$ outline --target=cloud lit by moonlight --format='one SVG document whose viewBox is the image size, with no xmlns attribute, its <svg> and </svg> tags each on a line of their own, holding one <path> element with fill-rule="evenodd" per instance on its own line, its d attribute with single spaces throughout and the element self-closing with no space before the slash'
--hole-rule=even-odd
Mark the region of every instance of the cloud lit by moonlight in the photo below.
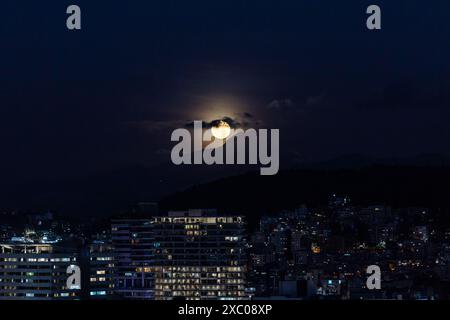
<svg viewBox="0 0 450 320">
<path fill-rule="evenodd" d="M 225 139 L 230 135 L 231 131 L 230 125 L 225 121 L 221 120 L 219 122 L 211 127 L 211 131 L 213 136 L 218 139 Z"/>
</svg>

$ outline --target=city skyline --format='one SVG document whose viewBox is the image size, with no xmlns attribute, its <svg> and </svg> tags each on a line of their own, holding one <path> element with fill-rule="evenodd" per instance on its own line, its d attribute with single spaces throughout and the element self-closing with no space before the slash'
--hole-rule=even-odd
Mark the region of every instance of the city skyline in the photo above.
<svg viewBox="0 0 450 320">
<path fill-rule="evenodd" d="M 443 224 L 435 210 L 422 207 L 393 208 L 385 205 L 355 206 L 350 197 L 332 194 L 327 204 L 319 207 L 301 206 L 294 210 L 285 210 L 276 214 L 260 216 L 257 225 L 248 225 L 245 217 L 231 214 L 221 214 L 212 209 L 159 212 L 153 203 L 140 204 L 139 209 L 123 216 L 111 218 L 108 223 L 93 227 L 66 222 L 50 214 L 29 215 L 27 224 L 2 223 L 0 231 L 0 299 L 58 300 L 62 299 L 155 300 L 324 300 L 447 300 L 450 295 L 450 241 L 450 224 Z M 66 288 L 66 268 L 71 265 L 81 266 L 81 283 L 74 289 Z M 380 269 L 380 287 L 374 289 L 367 284 L 370 274 L 366 269 L 373 266 Z"/>
<path fill-rule="evenodd" d="M 285 303 L 301 314 L 305 304 L 318 313 L 333 311 L 349 302 L 450 300 L 450 206 L 448 182 L 450 178 L 450 45 L 450 1 L 388 0 L 333 1 L 329 0 L 100 1 L 83 0 L 51 2 L 5 0 L 0 21 L 0 300 L 76 301 L 97 306 L 103 303 L 119 308 L 122 301 L 145 306 L 148 315 L 164 304 L 163 313 L 185 316 L 267 315 Z M 123 308 L 119 313 L 132 317 L 135 308 Z"/>
</svg>

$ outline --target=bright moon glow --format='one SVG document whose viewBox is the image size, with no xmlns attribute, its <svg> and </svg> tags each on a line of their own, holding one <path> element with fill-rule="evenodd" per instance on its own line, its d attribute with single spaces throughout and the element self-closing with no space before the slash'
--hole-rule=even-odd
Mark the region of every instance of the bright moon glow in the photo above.
<svg viewBox="0 0 450 320">
<path fill-rule="evenodd" d="M 217 125 L 213 126 L 212 125 L 211 131 L 213 136 L 218 139 L 226 139 L 230 134 L 231 130 L 230 125 L 226 122 L 221 120 Z"/>
</svg>

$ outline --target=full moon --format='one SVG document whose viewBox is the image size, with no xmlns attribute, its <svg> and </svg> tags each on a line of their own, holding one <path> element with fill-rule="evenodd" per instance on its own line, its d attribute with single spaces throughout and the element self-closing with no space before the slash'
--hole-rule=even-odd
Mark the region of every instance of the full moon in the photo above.
<svg viewBox="0 0 450 320">
<path fill-rule="evenodd" d="M 230 125 L 226 122 L 222 120 L 216 125 L 211 127 L 211 131 L 213 136 L 218 139 L 226 139 L 230 134 L 231 130 Z"/>
</svg>

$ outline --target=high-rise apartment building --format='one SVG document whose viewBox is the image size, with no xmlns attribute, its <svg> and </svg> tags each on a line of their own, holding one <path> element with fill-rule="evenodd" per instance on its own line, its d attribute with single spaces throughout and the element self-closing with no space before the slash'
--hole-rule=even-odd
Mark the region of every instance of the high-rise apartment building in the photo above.
<svg viewBox="0 0 450 320">
<path fill-rule="evenodd" d="M 69 250 L 47 244 L 0 244 L 0 300 L 21 300 L 25 299 L 32 300 L 73 299 L 79 299 L 82 291 L 67 287 L 67 280 L 69 275 L 66 273 L 69 266 L 78 264 L 78 255 L 75 250 Z"/>
<path fill-rule="evenodd" d="M 88 249 L 89 267 L 89 298 L 94 299 L 113 298 L 115 294 L 114 287 L 114 282 L 115 262 L 112 245 L 107 243 L 95 242 L 90 245 Z"/>
<path fill-rule="evenodd" d="M 171 212 L 167 215 L 153 218 L 153 226 L 154 258 L 153 267 L 155 282 L 155 299 L 159 300 L 176 299 L 199 300 L 238 299 L 245 299 L 245 281 L 244 226 L 243 217 L 219 215 L 213 211 L 197 210 L 191 210 L 187 212 Z"/>
<path fill-rule="evenodd" d="M 114 284 L 116 293 L 124 298 L 131 299 L 153 299 L 154 295 L 154 287 L 153 274 L 150 268 L 152 263 L 154 244 L 152 230 L 153 224 L 150 219 L 141 219 L 125 218 L 112 221 L 112 244 L 114 248 L 115 262 L 115 279 Z"/>
</svg>

